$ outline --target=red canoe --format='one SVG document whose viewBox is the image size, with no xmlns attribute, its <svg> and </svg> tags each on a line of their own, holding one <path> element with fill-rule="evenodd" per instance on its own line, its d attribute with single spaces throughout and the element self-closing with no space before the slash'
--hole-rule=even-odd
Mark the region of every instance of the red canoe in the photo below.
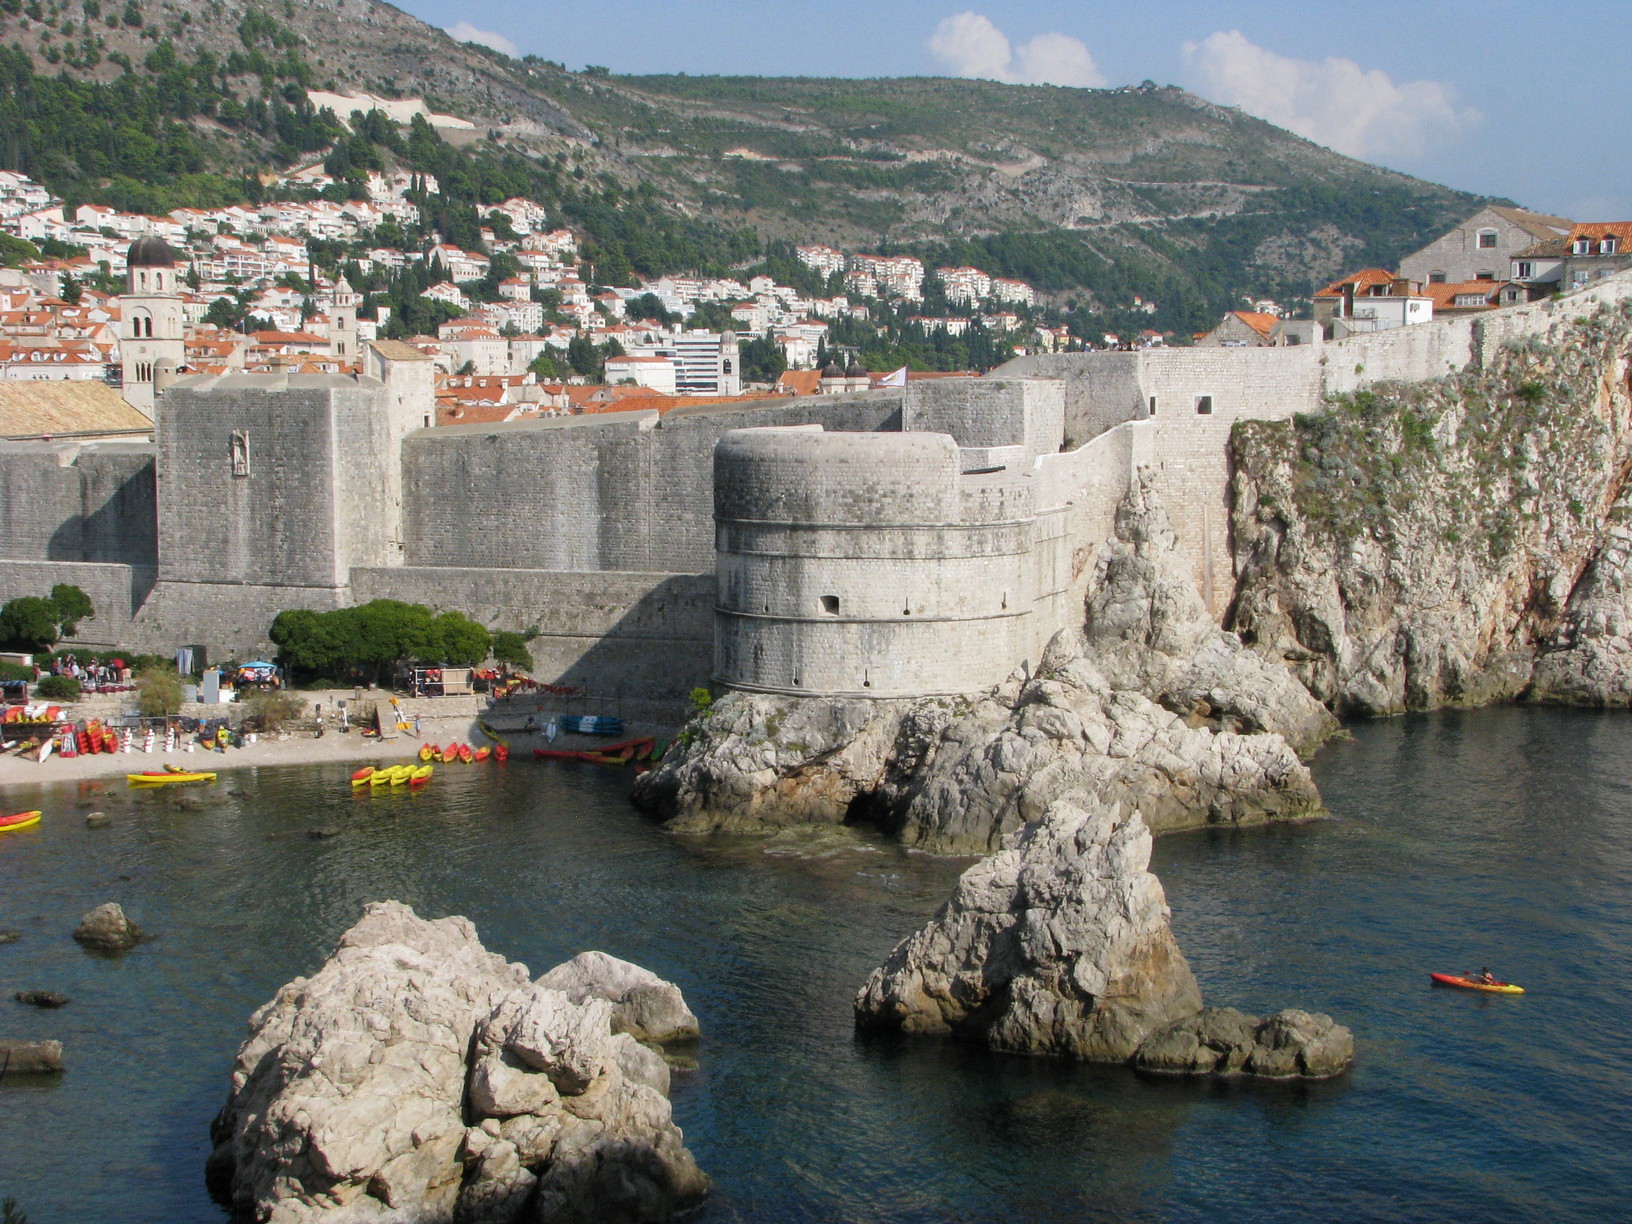
<svg viewBox="0 0 1632 1224">
<path fill-rule="evenodd" d="M 475 756 L 474 749 L 467 743 L 459 745 L 458 752 L 458 757 L 461 762 L 466 763 L 472 763 Z"/>
<path fill-rule="evenodd" d="M 507 745 L 500 743 L 494 747 L 493 754 L 495 761 L 502 763 L 507 761 L 509 757 L 509 749 Z"/>
</svg>

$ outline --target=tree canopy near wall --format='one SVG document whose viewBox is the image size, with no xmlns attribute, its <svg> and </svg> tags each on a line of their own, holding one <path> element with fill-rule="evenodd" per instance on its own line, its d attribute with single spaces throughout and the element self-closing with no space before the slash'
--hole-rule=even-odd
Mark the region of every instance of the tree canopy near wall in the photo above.
<svg viewBox="0 0 1632 1224">
<path fill-rule="evenodd" d="M 451 610 L 435 614 L 422 605 L 381 598 L 356 607 L 320 612 L 302 609 L 281 611 L 272 623 L 269 636 L 279 648 L 279 661 L 299 676 L 388 680 L 395 666 L 410 662 L 474 667 L 488 657 L 493 642 L 486 628 Z"/>
<path fill-rule="evenodd" d="M 62 638 L 74 636 L 79 622 L 94 615 L 93 603 L 81 588 L 70 584 L 56 584 L 48 597 L 24 596 L 12 599 L 0 608 L 0 647 L 10 650 L 31 652 L 47 650 Z"/>
</svg>

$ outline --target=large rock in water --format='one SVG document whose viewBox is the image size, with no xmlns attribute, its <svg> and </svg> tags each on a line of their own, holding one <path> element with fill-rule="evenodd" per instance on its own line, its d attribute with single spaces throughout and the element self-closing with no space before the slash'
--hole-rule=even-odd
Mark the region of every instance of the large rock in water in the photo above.
<svg viewBox="0 0 1632 1224">
<path fill-rule="evenodd" d="M 1198 986 L 1172 935 L 1161 885 L 1148 870 L 1151 836 L 1137 811 L 1121 804 L 1101 804 L 1090 809 L 1057 802 L 1038 820 L 1006 839 L 1002 850 L 963 873 L 951 898 L 925 927 L 899 944 L 857 994 L 857 1025 L 914 1034 L 948 1033 L 1002 1051 L 1132 1063 L 1145 1070 L 1179 1074 L 1239 1074 L 1281 1078 L 1324 1078 L 1346 1071 L 1353 1058 L 1352 1034 L 1329 1017 L 1288 1009 L 1262 1022 L 1231 1009 L 1202 1009 Z"/>
<path fill-rule="evenodd" d="M 694 1040 L 701 1034 L 698 1019 L 687 1006 L 678 988 L 646 969 L 598 951 L 588 951 L 551 970 L 538 981 L 540 985 L 563 992 L 574 1003 L 581 1004 L 595 997 L 612 1003 L 611 1023 L 614 1031 L 628 1033 L 638 1041 L 662 1044 Z"/>
<path fill-rule="evenodd" d="M 124 952 L 146 938 L 142 929 L 128 919 L 119 904 L 110 902 L 97 907 L 83 916 L 73 935 L 74 939 L 87 947 L 106 952 Z"/>
<path fill-rule="evenodd" d="M 250 1035 L 235 1061 L 229 1098 L 211 1130 L 216 1145 L 209 1167 L 212 1190 L 239 1214 L 270 1224 L 350 1224 L 355 1221 L 494 1222 L 658 1221 L 701 1198 L 707 1187 L 672 1120 L 662 1059 L 611 1028 L 612 1004 L 596 998 L 582 1004 L 529 980 L 526 967 L 484 950 L 471 923 L 456 916 L 428 922 L 397 902 L 372 903 L 315 975 L 288 983 L 250 1019 Z"/>
<path fill-rule="evenodd" d="M 1126 1061 L 1149 1034 L 1201 1009 L 1200 990 L 1170 931 L 1168 911 L 1159 881 L 1147 870 L 1152 836 L 1137 811 L 1116 803 L 1086 809 L 1061 802 L 1005 842 L 1002 850 L 965 871 L 952 896 L 925 927 L 899 944 L 861 990 L 855 1005 L 860 1025 L 915 1033 L 952 1033 L 1003 1051 L 1063 1054 L 1096 1061 Z"/>
<path fill-rule="evenodd" d="M 1260 656 L 1214 624 L 1182 562 L 1171 526 L 1146 477 L 1140 477 L 1118 507 L 1115 538 L 1100 549 L 1081 625 L 1058 632 L 1031 675 L 1020 672 L 992 691 L 971 698 L 875 701 L 729 693 L 695 721 L 658 768 L 635 781 L 634 802 L 684 831 L 744 830 L 868 817 L 909 845 L 940 853 L 986 853 L 1056 801 L 1130 801 L 1155 833 L 1216 823 L 1245 824 L 1312 817 L 1323 810 L 1316 785 L 1298 753 L 1313 751 L 1337 723 L 1283 665 Z"/>
</svg>

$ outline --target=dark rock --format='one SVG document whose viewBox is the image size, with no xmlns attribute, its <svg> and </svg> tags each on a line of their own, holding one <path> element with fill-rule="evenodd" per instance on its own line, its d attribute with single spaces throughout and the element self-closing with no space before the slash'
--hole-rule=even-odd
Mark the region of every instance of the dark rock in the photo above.
<svg viewBox="0 0 1632 1224">
<path fill-rule="evenodd" d="M 97 907 L 85 915 L 74 932 L 74 939 L 88 947 L 103 951 L 122 952 L 134 946 L 144 938 L 144 932 L 127 918 L 119 904 L 109 902 Z"/>
<path fill-rule="evenodd" d="M 22 937 L 22 933 L 14 929 L 5 928 L 0 930 L 0 945 L 3 945 L 15 942 Z"/>
<path fill-rule="evenodd" d="M 15 999 L 22 1003 L 42 1008 L 54 1009 L 62 1007 L 70 1001 L 68 996 L 52 991 L 30 990 L 20 990 L 15 992 Z"/>
<path fill-rule="evenodd" d="M 12 1074 L 35 1074 L 57 1072 L 63 1070 L 61 1043 L 53 1040 L 43 1041 L 28 1041 L 0 1039 L 0 1078 Z"/>
<path fill-rule="evenodd" d="M 306 833 L 307 838 L 313 840 L 319 840 L 330 839 L 339 836 L 340 830 L 336 828 L 319 828 L 308 829 Z"/>
<path fill-rule="evenodd" d="M 1230 1008 L 1207 1008 L 1152 1034 L 1140 1046 L 1133 1059 L 1139 1069 L 1156 1073 L 1190 1075 L 1249 1075 L 1267 1078 L 1327 1079 L 1345 1072 L 1353 1063 L 1353 1033 L 1327 1016 L 1289 1008 L 1262 1021 Z"/>
<path fill-rule="evenodd" d="M 100 828 L 108 826 L 111 822 L 111 818 L 103 811 L 92 811 L 85 816 L 85 824 L 87 828 Z"/>
</svg>

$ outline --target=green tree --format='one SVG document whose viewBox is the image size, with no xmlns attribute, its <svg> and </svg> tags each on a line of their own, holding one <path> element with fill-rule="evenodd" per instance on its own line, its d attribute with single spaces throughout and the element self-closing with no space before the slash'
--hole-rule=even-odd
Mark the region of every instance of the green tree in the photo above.
<svg viewBox="0 0 1632 1224">
<path fill-rule="evenodd" d="M 485 627 L 468 619 L 462 613 L 447 611 L 436 616 L 433 625 L 436 635 L 438 661 L 451 665 L 473 667 L 478 665 L 488 657 L 492 648 L 491 636 Z"/>
<path fill-rule="evenodd" d="M 60 583 L 53 586 L 49 598 L 59 624 L 61 637 L 74 637 L 79 621 L 93 617 L 95 613 L 92 601 L 80 587 L 70 584 Z"/>
<path fill-rule="evenodd" d="M 530 671 L 533 666 L 533 661 L 524 636 L 519 633 L 511 631 L 501 631 L 492 635 L 491 656 L 494 661 L 522 671 Z"/>
<path fill-rule="evenodd" d="M 171 716 L 179 713 L 182 703 L 183 694 L 180 680 L 173 668 L 160 665 L 145 668 L 137 678 L 138 708 L 143 715 L 149 717 Z"/>
<path fill-rule="evenodd" d="M 563 368 L 563 362 L 552 353 L 545 351 L 538 354 L 528 366 L 528 370 L 541 382 L 557 382 L 565 379 L 570 372 L 570 368 Z"/>
<path fill-rule="evenodd" d="M 49 599 L 31 596 L 23 596 L 8 601 L 0 611 L 0 641 L 6 649 L 30 652 L 48 650 L 59 638 L 59 625 L 57 609 Z"/>
</svg>

